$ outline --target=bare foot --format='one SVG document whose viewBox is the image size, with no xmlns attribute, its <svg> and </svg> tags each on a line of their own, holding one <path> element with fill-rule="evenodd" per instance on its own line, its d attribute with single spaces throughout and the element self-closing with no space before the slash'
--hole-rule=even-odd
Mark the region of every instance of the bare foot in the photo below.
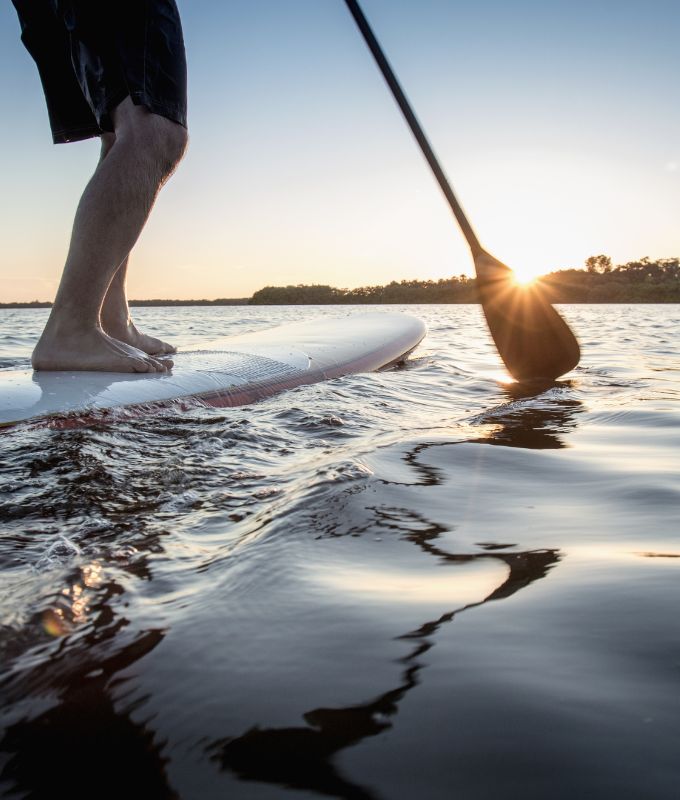
<svg viewBox="0 0 680 800">
<path fill-rule="evenodd" d="M 116 321 L 103 315 L 102 326 L 108 335 L 130 346 L 152 355 L 165 355 L 176 352 L 176 348 L 170 344 L 150 335 L 140 332 L 130 318 L 125 321 Z"/>
<path fill-rule="evenodd" d="M 132 373 L 166 373 L 173 365 L 172 361 L 155 359 L 139 349 L 135 348 L 108 335 L 100 328 L 74 329 L 66 329 L 62 326 L 52 326 L 48 325 L 32 354 L 32 364 L 35 370 L 60 371 L 98 371 Z"/>
</svg>

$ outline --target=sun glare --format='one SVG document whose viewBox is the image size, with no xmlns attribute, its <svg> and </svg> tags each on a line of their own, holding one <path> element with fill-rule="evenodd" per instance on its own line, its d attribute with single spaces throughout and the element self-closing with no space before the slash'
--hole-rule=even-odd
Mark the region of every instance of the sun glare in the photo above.
<svg viewBox="0 0 680 800">
<path fill-rule="evenodd" d="M 521 270 L 513 269 L 513 279 L 515 283 L 521 286 L 527 286 L 533 283 L 539 277 L 539 273 L 533 273 L 528 270 Z"/>
</svg>

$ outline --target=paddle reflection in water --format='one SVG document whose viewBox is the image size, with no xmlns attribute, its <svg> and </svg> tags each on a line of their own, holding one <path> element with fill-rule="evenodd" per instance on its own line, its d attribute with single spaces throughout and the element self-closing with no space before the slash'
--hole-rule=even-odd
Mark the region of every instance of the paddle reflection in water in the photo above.
<svg viewBox="0 0 680 800">
<path fill-rule="evenodd" d="M 206 751 L 223 769 L 233 771 L 241 780 L 269 783 L 351 800 L 368 800 L 379 796 L 370 789 L 359 785 L 344 777 L 334 763 L 334 758 L 342 751 L 391 728 L 401 702 L 409 692 L 421 682 L 426 664 L 419 659 L 435 644 L 435 637 L 440 628 L 467 610 L 494 600 L 507 598 L 542 577 L 561 559 L 558 550 L 548 550 L 513 553 L 453 555 L 433 545 L 440 531 L 433 525 L 417 534 L 408 533 L 408 538 L 429 554 L 450 565 L 470 564 L 481 559 L 497 560 L 509 567 L 508 578 L 483 599 L 445 613 L 398 637 L 405 641 L 414 641 L 413 648 L 402 658 L 403 668 L 399 683 L 367 702 L 342 708 L 317 708 L 301 714 L 307 725 L 298 727 L 276 728 L 253 728 L 238 737 L 227 737 L 212 743 Z M 455 577 L 451 577 L 453 588 L 455 592 Z"/>
<path fill-rule="evenodd" d="M 504 389 L 510 402 L 484 412 L 474 419 L 474 424 L 487 426 L 486 435 L 472 440 L 476 442 L 529 449 L 561 449 L 566 447 L 565 436 L 576 429 L 577 415 L 585 410 L 582 403 L 569 392 L 570 386 L 566 381 L 555 385 L 546 392 L 536 393 L 531 387 L 520 384 L 511 384 Z"/>
</svg>

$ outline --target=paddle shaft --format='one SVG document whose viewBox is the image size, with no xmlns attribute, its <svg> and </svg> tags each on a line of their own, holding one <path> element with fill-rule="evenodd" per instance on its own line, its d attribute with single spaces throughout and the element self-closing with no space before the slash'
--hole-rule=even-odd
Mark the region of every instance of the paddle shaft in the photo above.
<svg viewBox="0 0 680 800">
<path fill-rule="evenodd" d="M 445 197 L 467 241 L 474 256 L 483 251 L 479 241 L 459 203 L 433 150 L 414 112 L 364 14 L 356 0 L 344 0 L 353 17 L 407 122 Z"/>
</svg>

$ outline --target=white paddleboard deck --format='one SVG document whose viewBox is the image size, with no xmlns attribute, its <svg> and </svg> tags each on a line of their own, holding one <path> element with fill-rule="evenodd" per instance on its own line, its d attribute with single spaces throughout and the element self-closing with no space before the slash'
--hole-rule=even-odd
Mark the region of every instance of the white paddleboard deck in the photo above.
<svg viewBox="0 0 680 800">
<path fill-rule="evenodd" d="M 197 350 L 179 352 L 171 355 L 174 365 L 171 374 L 140 374 L 89 372 L 52 372 L 25 370 L 0 370 L 0 428 L 25 422 L 61 427 L 74 427 L 102 418 L 117 410 L 135 415 L 155 407 L 186 404 L 224 407 L 248 404 L 290 388 L 355 373 L 375 371 L 403 360 L 421 341 L 427 331 L 424 322 L 414 317 L 396 312 L 368 312 L 337 318 L 321 318 L 214 341 Z"/>
</svg>

